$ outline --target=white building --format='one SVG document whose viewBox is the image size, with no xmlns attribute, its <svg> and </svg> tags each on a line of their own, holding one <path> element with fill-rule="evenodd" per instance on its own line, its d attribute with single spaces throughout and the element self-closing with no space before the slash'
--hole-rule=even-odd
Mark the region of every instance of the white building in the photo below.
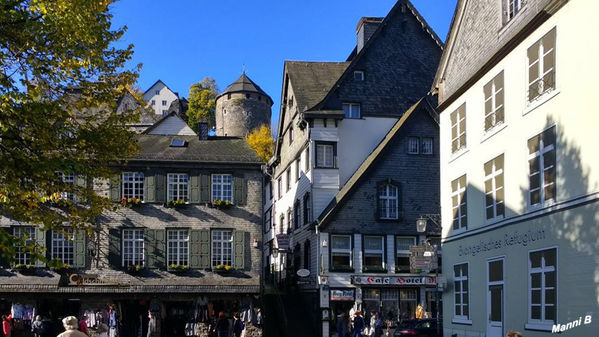
<svg viewBox="0 0 599 337">
<path fill-rule="evenodd" d="M 172 102 L 179 98 L 178 93 L 172 91 L 165 83 L 158 79 L 154 84 L 147 89 L 143 94 L 143 100 L 147 102 L 147 106 L 153 109 L 156 114 L 164 116 L 168 113 L 168 110 Z"/>
</svg>

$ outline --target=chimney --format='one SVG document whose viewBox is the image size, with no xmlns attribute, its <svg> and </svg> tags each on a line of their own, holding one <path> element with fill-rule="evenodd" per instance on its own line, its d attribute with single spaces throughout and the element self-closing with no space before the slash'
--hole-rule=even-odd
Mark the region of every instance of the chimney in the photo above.
<svg viewBox="0 0 599 337">
<path fill-rule="evenodd" d="M 201 121 L 199 122 L 198 123 L 198 135 L 200 140 L 207 140 L 209 135 L 209 128 L 208 123 Z"/>
<path fill-rule="evenodd" d="M 362 17 L 359 22 L 357 28 L 357 49 L 356 51 L 358 54 L 370 38 L 374 33 L 384 18 L 370 17 Z"/>
</svg>

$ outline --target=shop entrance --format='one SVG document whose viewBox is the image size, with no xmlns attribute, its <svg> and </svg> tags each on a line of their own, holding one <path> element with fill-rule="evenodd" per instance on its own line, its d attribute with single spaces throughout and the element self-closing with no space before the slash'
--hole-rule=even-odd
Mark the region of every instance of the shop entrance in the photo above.
<svg viewBox="0 0 599 337">
<path fill-rule="evenodd" d="M 393 324 L 398 321 L 410 319 L 414 319 L 418 301 L 419 289 L 415 288 L 385 289 L 381 289 L 363 288 L 363 310 L 368 319 L 370 318 L 370 312 L 375 311 L 380 313 L 384 321 L 389 321 Z"/>
</svg>

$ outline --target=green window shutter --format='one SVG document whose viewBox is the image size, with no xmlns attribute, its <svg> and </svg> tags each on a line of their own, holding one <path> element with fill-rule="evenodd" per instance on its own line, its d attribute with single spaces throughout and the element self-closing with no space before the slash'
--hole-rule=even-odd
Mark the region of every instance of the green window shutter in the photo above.
<svg viewBox="0 0 599 337">
<path fill-rule="evenodd" d="M 147 250 L 150 252 L 147 262 L 147 266 L 150 268 L 160 269 L 166 267 L 165 254 L 166 249 L 165 244 L 165 229 L 158 229 L 156 230 L 147 230 L 152 231 L 153 235 L 152 242 L 148 237 L 149 245 L 149 249 L 151 246 L 151 250 Z"/>
<path fill-rule="evenodd" d="M 196 171 L 192 171 L 190 177 L 190 202 L 193 203 L 199 203 L 200 201 L 200 180 L 199 173 Z"/>
<path fill-rule="evenodd" d="M 118 269 L 122 268 L 121 249 L 121 229 L 117 228 L 109 228 L 109 242 L 108 261 L 111 267 Z"/>
<path fill-rule="evenodd" d="M 155 181 L 155 202 L 160 203 L 161 203 L 165 202 L 166 198 L 166 192 L 165 194 L 166 189 L 165 176 L 164 172 L 158 171 L 154 173 Z"/>
<path fill-rule="evenodd" d="M 0 228 L 0 243 L 4 243 L 6 248 L 10 248 L 5 244 L 9 242 L 8 240 L 12 234 L 11 229 L 12 228 L 8 228 L 4 227 L 6 228 Z M 8 258 L 5 257 L 9 255 L 9 253 L 7 250 L 0 250 L 0 267 L 6 267 L 9 265 L 8 262 Z"/>
<path fill-rule="evenodd" d="M 86 265 L 86 235 L 85 231 L 79 230 L 74 233 L 74 263 L 73 267 L 78 268 L 84 268 Z"/>
<path fill-rule="evenodd" d="M 156 230 L 152 229 L 145 229 L 145 244 L 145 268 L 155 268 L 155 255 L 154 255 L 156 248 L 156 239 L 155 241 L 156 234 Z"/>
<path fill-rule="evenodd" d="M 233 181 L 234 197 L 234 203 L 237 205 L 245 205 L 246 201 L 246 182 L 244 178 L 243 174 L 235 174 L 234 177 Z"/>
<path fill-rule="evenodd" d="M 121 176 L 120 174 L 115 176 L 110 180 L 110 200 L 114 202 L 120 202 L 121 198 Z"/>
<path fill-rule="evenodd" d="M 44 248 L 47 246 L 46 243 L 46 231 L 43 230 L 43 228 L 37 227 L 35 228 L 36 242 L 40 247 Z M 35 266 L 39 267 L 43 267 L 46 265 L 44 261 L 38 260 L 36 260 L 35 265 Z"/>
<path fill-rule="evenodd" d="M 154 172 L 145 172 L 144 177 L 144 201 L 147 202 L 151 203 L 156 202 L 156 189 Z"/>
<path fill-rule="evenodd" d="M 212 202 L 211 197 L 211 178 L 210 174 L 201 173 L 199 177 L 200 181 L 200 203 L 210 203 Z"/>
<path fill-rule="evenodd" d="M 245 268 L 245 252 L 246 232 L 240 231 L 234 231 L 234 257 L 233 266 L 235 269 L 242 270 Z"/>
<path fill-rule="evenodd" d="M 83 189 L 87 188 L 87 180 L 85 176 L 81 175 L 76 175 L 75 182 L 76 186 L 79 188 Z M 75 202 L 80 203 L 84 202 L 85 200 L 84 196 L 79 193 L 80 194 L 75 193 Z"/>
<path fill-rule="evenodd" d="M 210 230 L 190 230 L 190 267 L 198 269 L 199 268 L 203 269 L 210 268 Z"/>
</svg>

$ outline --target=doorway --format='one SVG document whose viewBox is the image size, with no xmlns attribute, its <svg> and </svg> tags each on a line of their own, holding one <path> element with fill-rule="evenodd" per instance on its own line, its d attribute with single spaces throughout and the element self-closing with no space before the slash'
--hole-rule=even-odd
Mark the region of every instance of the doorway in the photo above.
<svg viewBox="0 0 599 337">
<path fill-rule="evenodd" d="M 488 265 L 487 266 L 487 313 L 488 317 L 486 337 L 499 337 L 503 336 L 504 316 L 504 257 L 490 260 L 487 261 Z"/>
</svg>

